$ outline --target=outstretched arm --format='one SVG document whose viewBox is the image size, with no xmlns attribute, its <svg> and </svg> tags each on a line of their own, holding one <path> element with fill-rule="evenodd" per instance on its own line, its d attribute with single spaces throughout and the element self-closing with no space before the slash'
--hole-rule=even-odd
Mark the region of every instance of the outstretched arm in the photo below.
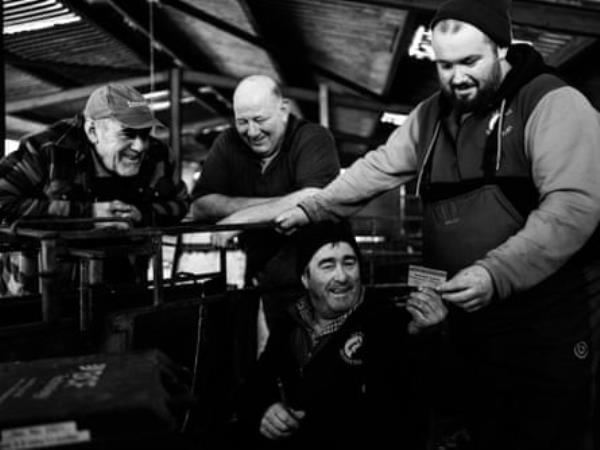
<svg viewBox="0 0 600 450">
<path fill-rule="evenodd" d="M 218 224 L 229 224 L 252 223 L 273 221 L 278 215 L 292 207 L 302 200 L 314 194 L 320 190 L 319 188 L 304 188 L 286 195 L 269 199 L 264 199 L 264 202 L 239 210 L 219 221 Z M 241 232 L 237 231 L 229 231 L 227 232 L 215 233 L 210 239 L 214 246 L 225 247 L 233 237 L 237 236 Z"/>
<path fill-rule="evenodd" d="M 216 193 L 212 193 L 196 198 L 192 204 L 192 213 L 195 220 L 210 222 L 215 222 L 225 218 L 241 210 L 273 201 L 273 198 L 255 197 L 234 197 Z"/>
</svg>

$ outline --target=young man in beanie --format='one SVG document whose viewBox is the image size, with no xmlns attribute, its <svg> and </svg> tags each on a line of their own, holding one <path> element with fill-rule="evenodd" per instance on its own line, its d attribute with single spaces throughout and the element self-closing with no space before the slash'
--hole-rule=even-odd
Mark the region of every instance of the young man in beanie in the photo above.
<svg viewBox="0 0 600 450">
<path fill-rule="evenodd" d="M 360 253 L 350 227 L 345 223 L 324 222 L 309 227 L 297 236 L 298 249 L 297 270 L 307 293 L 289 308 L 287 317 L 273 328 L 265 350 L 240 393 L 237 412 L 238 426 L 245 431 L 242 441 L 249 445 L 246 439 L 255 437 L 258 448 L 305 449 L 356 448 L 424 448 L 427 420 L 427 393 L 418 389 L 417 380 L 429 334 L 419 336 L 423 330 L 443 321 L 447 312 L 438 295 L 428 287 L 411 293 L 405 308 L 398 306 L 362 285 Z"/>
<path fill-rule="evenodd" d="M 46 130 L 23 138 L 18 149 L 0 160 L 0 220 L 7 225 L 21 218 L 127 218 L 136 226 L 165 225 L 176 223 L 187 214 L 189 202 L 185 184 L 180 180 L 173 180 L 174 165 L 170 158 L 168 147 L 150 135 L 152 128 L 159 124 L 145 99 L 137 90 L 123 84 L 108 84 L 93 91 L 88 99 L 83 113 L 73 118 L 55 123 Z M 112 226 L 128 227 L 127 222 L 113 222 Z"/>
<path fill-rule="evenodd" d="M 441 5 L 431 23 L 433 48 L 441 90 L 418 105 L 384 145 L 364 156 L 323 190 L 277 218 L 282 229 L 289 230 L 308 222 L 349 215 L 373 196 L 416 178 L 416 194 L 422 197 L 424 212 L 424 257 L 426 265 L 449 272 L 450 279 L 437 290 L 450 306 L 449 334 L 464 371 L 454 371 L 466 390 L 460 403 L 467 405 L 470 428 L 476 449 L 581 449 L 590 425 L 592 385 L 595 367 L 592 344 L 594 308 L 598 308 L 600 293 L 600 255 L 595 249 L 600 214 L 600 120 L 597 112 L 582 94 L 557 77 L 534 48 L 524 44 L 511 45 L 511 26 L 508 1 L 493 0 L 450 0 Z M 446 391 L 456 391 L 457 385 L 448 383 Z"/>
</svg>

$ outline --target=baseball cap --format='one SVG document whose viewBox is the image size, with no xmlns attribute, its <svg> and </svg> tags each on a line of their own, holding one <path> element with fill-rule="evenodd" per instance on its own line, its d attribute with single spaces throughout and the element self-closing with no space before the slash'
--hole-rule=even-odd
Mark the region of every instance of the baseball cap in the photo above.
<svg viewBox="0 0 600 450">
<path fill-rule="evenodd" d="M 112 83 L 103 86 L 93 91 L 88 99 L 83 112 L 86 118 L 95 119 L 114 118 L 127 128 L 139 129 L 148 128 L 155 126 L 163 126 L 161 122 L 156 119 L 146 100 L 136 89 L 122 84 Z"/>
</svg>

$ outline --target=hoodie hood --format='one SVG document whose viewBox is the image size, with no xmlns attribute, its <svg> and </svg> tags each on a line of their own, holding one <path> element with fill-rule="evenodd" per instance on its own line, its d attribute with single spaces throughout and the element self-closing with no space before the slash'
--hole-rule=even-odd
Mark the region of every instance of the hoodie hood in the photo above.
<svg viewBox="0 0 600 450">
<path fill-rule="evenodd" d="M 538 76 L 545 73 L 551 73 L 556 75 L 555 69 L 545 64 L 541 54 L 528 44 L 515 44 L 508 48 L 507 61 L 511 64 L 511 68 L 505 77 L 489 106 L 492 108 L 497 106 L 504 99 L 510 99 L 526 84 Z"/>
</svg>

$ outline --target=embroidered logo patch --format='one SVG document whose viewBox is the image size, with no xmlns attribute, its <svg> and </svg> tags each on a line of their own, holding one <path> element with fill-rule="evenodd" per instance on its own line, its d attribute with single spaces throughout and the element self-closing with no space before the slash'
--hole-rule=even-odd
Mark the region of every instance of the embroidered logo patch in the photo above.
<svg viewBox="0 0 600 450">
<path fill-rule="evenodd" d="M 586 342 L 584 341 L 580 341 L 575 344 L 574 349 L 574 353 L 577 358 L 582 360 L 587 358 L 587 357 L 589 353 L 589 348 Z"/>
<path fill-rule="evenodd" d="M 362 347 L 364 342 L 364 334 L 361 332 L 355 332 L 347 339 L 343 346 L 340 350 L 340 354 L 343 360 L 347 363 L 351 365 L 359 365 L 363 364 L 363 361 L 358 354 L 357 354 Z"/>
</svg>

